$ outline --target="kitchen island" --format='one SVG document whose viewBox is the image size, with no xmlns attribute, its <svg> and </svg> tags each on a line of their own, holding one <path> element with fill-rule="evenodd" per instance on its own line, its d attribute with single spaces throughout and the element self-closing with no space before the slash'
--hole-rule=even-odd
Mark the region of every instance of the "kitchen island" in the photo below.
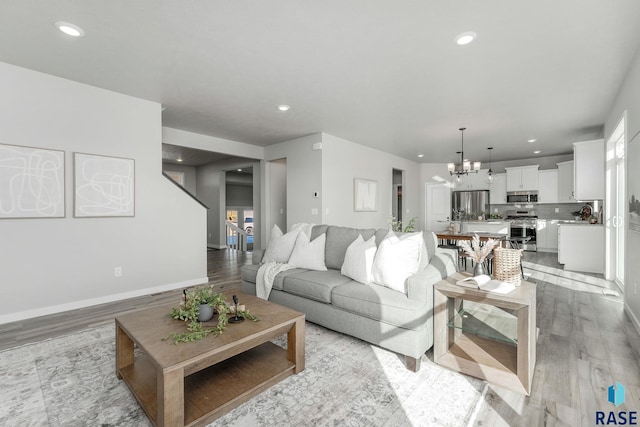
<svg viewBox="0 0 640 427">
<path fill-rule="evenodd" d="M 558 262 L 564 265 L 564 270 L 597 273 L 604 273 L 605 267 L 605 230 L 603 224 L 591 224 L 582 222 L 566 223 L 562 222 L 558 224 Z"/>
</svg>

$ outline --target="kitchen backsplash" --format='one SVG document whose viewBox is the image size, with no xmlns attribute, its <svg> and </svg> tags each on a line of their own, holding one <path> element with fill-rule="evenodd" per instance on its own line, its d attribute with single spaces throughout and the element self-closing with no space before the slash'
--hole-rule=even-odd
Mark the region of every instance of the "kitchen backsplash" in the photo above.
<svg viewBox="0 0 640 427">
<path fill-rule="evenodd" d="M 501 214 L 504 218 L 506 215 L 506 211 L 521 209 L 534 210 L 540 219 L 574 220 L 574 216 L 572 212 L 578 211 L 586 204 L 590 204 L 593 208 L 594 214 L 597 216 L 596 209 L 600 210 L 602 207 L 602 201 L 597 201 L 595 202 L 585 202 L 573 203 L 551 204 L 515 205 L 512 204 L 504 205 L 491 205 L 491 214 Z M 559 212 L 555 212 L 557 208 Z"/>
</svg>

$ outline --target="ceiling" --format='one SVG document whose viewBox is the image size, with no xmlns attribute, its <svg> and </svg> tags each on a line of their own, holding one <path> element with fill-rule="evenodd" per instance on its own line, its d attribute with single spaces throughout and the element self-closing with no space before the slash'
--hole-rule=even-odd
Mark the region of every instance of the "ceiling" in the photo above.
<svg viewBox="0 0 640 427">
<path fill-rule="evenodd" d="M 573 141 L 602 137 L 603 124 L 639 46 L 640 0 L 524 0 L 392 1 L 380 0 L 270 1 L 72 0 L 1 0 L 0 5 L 0 61 L 25 67 L 160 103 L 164 106 L 163 126 L 264 146 L 321 131 L 420 162 L 453 162 L 460 147 L 460 127 L 465 127 L 465 155 L 474 160 L 488 161 L 488 146 L 493 146 L 493 161 L 530 157 L 569 153 Z M 53 27 L 56 21 L 69 21 L 85 30 L 83 38 L 71 38 Z M 477 32 L 478 40 L 466 46 L 456 46 L 453 38 L 466 31 Z M 279 103 L 292 106 L 286 113 L 277 109 Z"/>
</svg>

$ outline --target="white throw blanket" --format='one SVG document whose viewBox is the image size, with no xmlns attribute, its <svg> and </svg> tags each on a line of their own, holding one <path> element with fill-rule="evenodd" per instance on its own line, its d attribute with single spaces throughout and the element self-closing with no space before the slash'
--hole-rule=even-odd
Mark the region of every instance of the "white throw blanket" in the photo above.
<svg viewBox="0 0 640 427">
<path fill-rule="evenodd" d="M 289 264 L 272 262 L 267 262 L 259 267 L 256 279 L 256 295 L 260 298 L 266 300 L 268 299 L 273 285 L 274 280 L 277 274 L 283 271 L 295 268 Z"/>
</svg>

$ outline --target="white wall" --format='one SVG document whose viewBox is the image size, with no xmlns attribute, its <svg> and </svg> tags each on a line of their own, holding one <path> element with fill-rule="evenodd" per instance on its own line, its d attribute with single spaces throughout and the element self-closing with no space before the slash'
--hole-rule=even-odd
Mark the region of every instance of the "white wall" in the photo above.
<svg viewBox="0 0 640 427">
<path fill-rule="evenodd" d="M 253 193 L 252 186 L 240 185 L 235 184 L 231 184 L 227 182 L 226 187 L 226 206 L 241 206 L 245 207 L 248 206 L 253 206 Z"/>
<path fill-rule="evenodd" d="M 281 230 L 285 230 L 287 226 L 287 196 L 286 192 L 287 186 L 287 161 L 284 159 L 269 161 L 270 190 L 268 194 L 269 204 L 270 224 L 278 225 Z"/>
<path fill-rule="evenodd" d="M 226 247 L 225 237 L 226 229 L 223 221 L 226 217 L 225 205 L 226 195 L 225 172 L 219 165 L 214 163 L 206 165 L 200 166 L 196 168 L 196 193 L 199 199 L 208 207 L 206 235 L 207 246 L 219 249 Z"/>
<path fill-rule="evenodd" d="M 170 144 L 226 154 L 232 156 L 245 157 L 253 159 L 262 159 L 264 154 L 264 148 L 259 146 L 195 133 L 177 129 L 162 127 L 162 142 Z"/>
<path fill-rule="evenodd" d="M 626 128 L 626 137 L 629 144 L 640 144 L 640 52 L 638 52 L 615 101 L 605 124 L 605 141 L 608 140 L 626 109 L 627 112 Z M 627 230 L 625 236 L 626 243 L 625 274 L 625 309 L 633 319 L 636 326 L 640 332 L 640 265 L 637 261 L 640 254 L 640 233 Z M 627 169 L 638 166 L 627 159 Z M 630 196 L 628 191 L 630 182 L 627 182 L 627 201 Z M 640 187 L 640 182 L 633 183 L 636 189 Z"/>
<path fill-rule="evenodd" d="M 315 134 L 293 140 L 265 147 L 265 155 L 264 160 L 268 162 L 273 160 L 286 159 L 286 174 L 287 192 L 286 196 L 287 206 L 287 228 L 296 223 L 323 223 L 320 214 L 322 206 L 322 150 L 312 150 L 312 144 L 322 141 L 322 134 Z M 260 224 L 263 226 L 262 233 L 263 241 L 266 242 L 266 234 L 273 224 Z M 269 200 L 265 200 L 263 210 L 265 214 L 270 211 Z M 321 197 L 313 198 L 313 192 L 319 192 Z M 270 180 L 265 170 L 264 178 Z"/>
<path fill-rule="evenodd" d="M 324 133 L 322 137 L 322 223 L 361 228 L 388 228 L 392 210 L 392 191 L 393 169 L 405 171 L 405 185 L 403 189 L 403 216 L 406 224 L 412 217 L 419 217 L 419 167 L 418 163 Z M 378 189 L 378 212 L 354 212 L 354 178 L 359 178 L 376 181 Z"/>
<path fill-rule="evenodd" d="M 205 209 L 161 175 L 161 112 L 158 104 L 6 64 L 0 62 L 0 143 L 21 145 L 64 150 L 66 162 L 66 219 L 13 219 L 0 221 L 0 279 L 3 286 L 0 301 L 0 323 L 7 322 L 158 291 L 206 282 Z M 136 177 L 136 197 L 135 218 L 73 218 L 73 151 L 135 159 Z M 114 277 L 115 266 L 122 267 L 122 277 Z"/>
<path fill-rule="evenodd" d="M 174 165 L 176 164 L 162 163 L 162 171 L 175 171 L 184 173 L 184 188 L 192 194 L 197 197 L 196 192 L 196 169 L 194 166 Z"/>
</svg>

